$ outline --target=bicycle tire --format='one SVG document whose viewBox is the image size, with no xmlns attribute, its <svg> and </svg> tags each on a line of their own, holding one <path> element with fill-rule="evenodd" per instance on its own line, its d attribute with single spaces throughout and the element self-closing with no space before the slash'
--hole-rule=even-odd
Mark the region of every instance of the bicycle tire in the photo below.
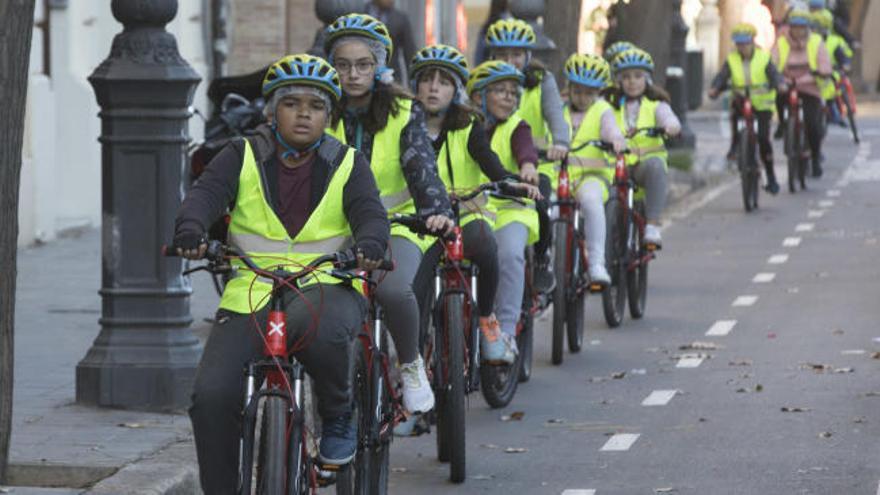
<svg viewBox="0 0 880 495">
<path fill-rule="evenodd" d="M 369 416 L 371 438 L 375 441 L 369 450 L 370 461 L 369 486 L 369 495 L 386 495 L 388 488 L 390 453 L 390 435 L 382 436 L 383 421 L 390 416 L 391 412 L 390 398 L 384 385 L 380 380 L 385 378 L 382 362 L 382 355 L 377 352 L 372 355 L 370 378 L 370 412 Z M 384 328 L 380 337 L 382 349 L 388 349 L 388 337 Z M 379 411 L 379 418 L 375 417 L 373 411 Z"/>
<path fill-rule="evenodd" d="M 801 152 L 797 137 L 796 126 L 792 112 L 789 112 L 788 118 L 786 122 L 785 147 L 787 157 L 788 175 L 788 184 L 790 193 L 795 193 L 797 190 L 797 182 L 800 170 L 800 166 Z"/>
<path fill-rule="evenodd" d="M 257 475 L 257 495 L 285 495 L 286 461 L 288 408 L 287 401 L 282 397 L 271 395 L 264 400 L 261 422 L 256 471 Z M 292 438 L 291 445 L 294 443 Z"/>
<path fill-rule="evenodd" d="M 855 111 L 852 104 L 848 91 L 844 91 L 842 97 L 847 112 L 847 116 L 853 139 L 856 144 L 860 144 L 860 138 L 859 136 L 855 118 Z"/>
<path fill-rule="evenodd" d="M 530 299 L 524 302 L 524 307 L 521 316 L 520 326 L 517 336 L 517 344 L 521 358 L 521 362 L 519 374 L 519 382 L 522 383 L 529 381 L 532 373 L 534 342 L 534 318 L 530 311 L 530 307 L 525 306 L 531 304 Z"/>
<path fill-rule="evenodd" d="M 337 495 L 368 495 L 372 458 L 367 451 L 370 428 L 370 415 L 363 412 L 370 410 L 371 394 L 369 387 L 368 371 L 365 365 L 363 344 L 360 339 L 356 339 L 354 350 L 355 361 L 352 367 L 351 379 L 353 398 L 353 413 L 358 429 L 358 449 L 353 461 L 341 469 L 337 476 L 336 491 Z"/>
<path fill-rule="evenodd" d="M 618 198 L 611 198 L 605 206 L 606 212 L 606 265 L 610 275 L 611 281 L 602 293 L 602 302 L 604 317 L 610 328 L 616 328 L 622 323 L 626 301 L 626 290 L 623 285 L 626 279 L 628 259 L 627 252 L 627 230 L 629 226 L 622 207 Z"/>
<path fill-rule="evenodd" d="M 491 408 L 497 409 L 507 406 L 512 400 L 516 392 L 520 376 L 522 352 L 520 352 L 512 364 L 485 364 L 480 366 L 481 390 L 484 398 Z"/>
<path fill-rule="evenodd" d="M 741 184 L 743 204 L 744 208 L 747 213 L 752 211 L 753 207 L 752 201 L 751 164 L 751 157 L 750 152 L 754 150 L 750 146 L 747 130 L 741 130 L 737 139 L 738 148 L 737 157 L 737 165 L 741 180 Z"/>
<path fill-rule="evenodd" d="M 441 365 L 446 382 L 444 409 L 440 412 L 447 425 L 445 434 L 448 438 L 449 446 L 450 480 L 455 483 L 464 482 L 466 471 L 465 428 L 465 400 L 464 353 L 463 302 L 464 294 L 448 294 L 444 299 L 444 321 L 443 330 L 446 347 L 446 359 L 441 360 Z"/>
<path fill-rule="evenodd" d="M 291 455 L 288 456 L 288 489 L 287 493 L 295 495 L 307 495 L 311 487 L 311 481 L 309 475 L 312 471 L 312 460 L 308 454 L 304 440 L 304 434 L 303 421 L 294 419 L 291 423 L 289 430 L 289 442 L 288 451 Z M 296 456 L 292 453 L 299 453 Z"/>
<path fill-rule="evenodd" d="M 630 315 L 635 319 L 639 319 L 643 317 L 645 312 L 648 280 L 648 263 L 639 263 L 631 270 L 627 270 L 627 298 L 629 305 Z M 639 229 L 634 228 L 632 245 L 636 247 L 637 251 L 641 257 L 642 252 L 641 235 Z M 644 219 L 644 204 L 639 202 L 634 206 Z"/>
<path fill-rule="evenodd" d="M 584 331 L 584 320 L 586 291 L 577 289 L 584 277 L 586 269 L 583 265 L 581 254 L 581 246 L 579 242 L 580 235 L 576 234 L 573 239 L 572 262 L 570 291 L 571 297 L 566 302 L 566 324 L 569 352 L 574 353 L 579 353 L 582 347 Z M 583 232 L 584 227 L 582 219 L 578 227 L 578 232 Z"/>
<path fill-rule="evenodd" d="M 556 283 L 552 296 L 553 310 L 551 356 L 551 363 L 555 365 L 561 364 L 563 360 L 563 351 L 564 339 L 567 316 L 566 303 L 566 294 L 569 283 L 569 275 L 567 270 L 569 253 L 568 246 L 568 224 L 562 220 L 555 224 L 554 231 L 554 271 Z"/>
</svg>

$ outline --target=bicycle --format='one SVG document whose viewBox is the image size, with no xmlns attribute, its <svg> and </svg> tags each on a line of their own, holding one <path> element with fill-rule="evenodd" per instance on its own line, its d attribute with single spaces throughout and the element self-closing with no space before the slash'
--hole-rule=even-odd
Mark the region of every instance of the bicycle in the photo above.
<svg viewBox="0 0 880 495">
<path fill-rule="evenodd" d="M 588 258 L 585 242 L 584 223 L 580 216 L 580 205 L 574 192 L 578 185 L 571 183 L 569 172 L 569 155 L 560 162 L 556 199 L 552 204 L 558 209 L 558 216 L 552 220 L 554 232 L 554 275 L 557 282 L 552 294 L 553 315 L 551 355 L 551 364 L 558 365 L 562 363 L 564 342 L 567 338 L 569 352 L 576 353 L 582 349 L 586 292 L 602 293 L 605 288 L 589 281 L 587 272 Z M 586 143 L 582 147 L 597 144 L 591 141 Z"/>
<path fill-rule="evenodd" d="M 625 307 L 628 299 L 630 315 L 635 319 L 643 317 L 646 305 L 648 276 L 648 265 L 656 256 L 657 246 L 650 243 L 643 243 L 646 223 L 644 202 L 638 196 L 640 189 L 629 173 L 630 166 L 626 163 L 625 155 L 633 153 L 629 149 L 615 154 L 615 171 L 611 194 L 606 206 L 606 262 L 612 281 L 603 293 L 603 310 L 606 321 L 610 327 L 615 328 L 622 323 Z M 650 137 L 666 136 L 663 127 L 636 128 L 635 133 L 644 133 Z M 598 146 L 607 152 L 614 153 L 610 143 L 602 143 Z"/>
<path fill-rule="evenodd" d="M 847 74 L 841 69 L 839 78 L 836 84 L 836 103 L 842 114 L 845 108 L 853 139 L 856 144 L 861 143 L 856 124 L 855 117 L 857 111 L 855 95 L 851 82 Z"/>
<path fill-rule="evenodd" d="M 427 231 L 424 217 L 417 215 L 393 215 L 390 222 L 406 226 L 416 234 L 437 236 L 444 246 L 442 258 L 435 270 L 434 292 L 430 299 L 433 325 L 428 325 L 422 338 L 423 354 L 436 397 L 435 416 L 437 428 L 437 448 L 439 461 L 450 463 L 450 481 L 457 483 L 465 481 L 466 467 L 465 438 L 465 395 L 480 389 L 491 407 L 502 407 L 509 403 L 516 391 L 523 354 L 519 354 L 516 361 L 510 365 L 481 365 L 478 314 L 476 309 L 478 268 L 465 259 L 461 228 L 458 224 L 460 217 L 460 204 L 470 201 L 486 192 L 504 199 L 518 199 L 512 196 L 518 192 L 511 190 L 504 181 L 485 184 L 465 195 L 450 194 L 456 224 L 449 236 Z M 531 326 L 516 335 L 518 343 L 531 338 Z"/>
<path fill-rule="evenodd" d="M 388 339 L 381 332 L 378 318 L 370 335 L 360 334 L 361 349 L 352 372 L 354 414 L 357 418 L 359 445 L 354 461 L 344 467 L 324 465 L 314 455 L 314 437 L 307 428 L 314 418 L 307 417 L 308 407 L 305 402 L 305 371 L 303 366 L 288 349 L 286 315 L 283 304 L 285 295 L 299 290 L 299 280 L 313 274 L 321 265 L 330 264 L 334 267 L 326 273 L 345 283 L 364 282 L 368 286 L 372 283 L 366 276 L 346 271 L 356 268 L 357 260 L 352 252 L 339 252 L 319 257 L 297 272 L 290 272 L 279 268 L 263 269 L 236 248 L 212 239 L 205 254 L 208 264 L 185 270 L 183 274 L 188 275 L 197 271 L 206 271 L 212 274 L 228 274 L 235 271 L 228 260 L 236 259 L 242 262 L 248 271 L 272 280 L 266 331 L 262 336 L 264 343 L 263 356 L 246 363 L 238 485 L 235 493 L 242 495 L 259 494 L 305 495 L 320 486 L 327 486 L 337 482 L 336 470 L 340 472 L 337 494 L 387 492 L 388 452 L 392 422 L 397 418 L 388 411 L 399 412 L 402 406 L 389 382 L 384 343 Z M 165 256 L 176 257 L 176 249 L 172 246 L 163 249 Z M 386 261 L 379 267 L 383 270 L 393 270 L 393 263 Z M 259 436 L 256 435 L 258 411 L 262 411 Z M 376 363 L 382 364 L 382 373 L 377 373 Z M 380 314 L 373 304 L 372 315 Z M 370 462 L 379 459 L 378 468 Z M 376 438 L 376 432 L 386 434 Z"/>
<path fill-rule="evenodd" d="M 809 161 L 804 124 L 803 107 L 797 89 L 797 81 L 793 79 L 788 92 L 785 108 L 787 113 L 786 120 L 786 130 L 784 136 L 784 147 L 787 158 L 788 172 L 788 183 L 790 193 L 796 193 L 798 181 L 802 190 L 806 189 L 806 177 Z"/>
<path fill-rule="evenodd" d="M 751 95 L 750 87 L 735 88 L 736 93 L 733 104 L 734 111 L 738 112 L 736 136 L 737 150 L 737 168 L 740 174 L 743 204 L 747 213 L 758 208 L 759 185 L 761 173 L 758 165 L 757 154 L 757 136 L 754 110 L 750 99 Z"/>
</svg>

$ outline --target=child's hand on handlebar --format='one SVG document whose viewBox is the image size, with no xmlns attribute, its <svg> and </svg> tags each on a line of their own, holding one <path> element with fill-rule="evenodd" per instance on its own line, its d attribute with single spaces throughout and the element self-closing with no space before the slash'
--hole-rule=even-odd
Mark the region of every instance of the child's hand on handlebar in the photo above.
<svg viewBox="0 0 880 495">
<path fill-rule="evenodd" d="M 364 270 L 369 271 L 377 269 L 380 267 L 383 261 L 383 257 L 382 253 L 372 252 L 374 250 L 367 248 L 359 247 L 356 253 L 356 257 L 358 264 L 358 268 Z"/>
<path fill-rule="evenodd" d="M 553 145 L 548 148 L 547 152 L 547 156 L 548 160 L 553 161 L 558 161 L 563 159 L 568 152 L 568 148 L 566 146 L 558 145 Z"/>
<path fill-rule="evenodd" d="M 542 200 L 543 197 L 539 190 L 536 186 L 523 182 L 510 184 L 510 187 L 524 191 L 526 195 L 529 199 L 536 200 Z"/>
<path fill-rule="evenodd" d="M 425 222 L 427 229 L 433 232 L 442 232 L 445 234 L 449 234 L 455 225 L 453 220 L 446 216 L 442 215 L 431 215 Z"/>
<path fill-rule="evenodd" d="M 176 248 L 177 255 L 192 260 L 196 260 L 204 258 L 207 248 L 207 241 L 203 233 L 197 233 L 193 231 L 184 230 L 176 233 L 173 243 Z"/>
<path fill-rule="evenodd" d="M 533 185 L 537 185 L 539 180 L 537 170 L 533 163 L 526 163 L 521 167 L 520 171 L 520 175 L 523 181 Z M 550 152 L 548 149 L 548 159 Z"/>
</svg>

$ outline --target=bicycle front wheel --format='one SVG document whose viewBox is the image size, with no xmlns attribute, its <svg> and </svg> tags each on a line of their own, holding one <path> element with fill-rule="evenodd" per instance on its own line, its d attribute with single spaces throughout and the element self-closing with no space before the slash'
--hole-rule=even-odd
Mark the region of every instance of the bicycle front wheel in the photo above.
<svg viewBox="0 0 880 495">
<path fill-rule="evenodd" d="M 442 330 L 438 334 L 441 340 L 440 380 L 444 385 L 440 391 L 442 408 L 438 410 L 438 434 L 446 437 L 450 467 L 450 481 L 457 483 L 465 481 L 466 463 L 465 438 L 465 381 L 464 362 L 465 358 L 464 347 L 464 294 L 448 294 L 444 299 Z"/>
<path fill-rule="evenodd" d="M 554 231 L 554 271 L 556 283 L 552 296 L 553 311 L 552 330 L 551 363 L 555 365 L 561 364 L 563 360 L 563 350 L 565 330 L 567 319 L 567 302 L 566 293 L 570 284 L 570 276 L 568 272 L 570 251 L 570 240 L 568 234 L 568 223 L 560 221 L 555 224 Z"/>
<path fill-rule="evenodd" d="M 801 145 L 799 141 L 799 136 L 797 130 L 797 126 L 794 120 L 795 116 L 791 115 L 790 111 L 786 124 L 785 147 L 787 156 L 788 180 L 789 189 L 790 193 L 795 193 L 797 189 L 797 185 L 800 172 L 801 150 Z"/>
<path fill-rule="evenodd" d="M 738 143 L 737 163 L 741 178 L 742 195 L 744 208 L 746 212 L 751 212 L 755 206 L 755 194 L 753 182 L 753 177 L 754 147 L 746 131 L 742 131 L 739 136 Z"/>
<path fill-rule="evenodd" d="M 566 303 L 566 322 L 569 352 L 578 353 L 582 349 L 586 291 L 580 289 L 586 273 L 586 267 L 582 264 L 583 259 L 579 237 L 584 228 L 583 221 L 581 221 L 576 234 L 572 240 L 572 252 L 571 256 L 572 264 L 570 272 L 569 297 Z"/>
<path fill-rule="evenodd" d="M 851 97 L 852 97 L 848 91 L 844 91 L 842 97 L 844 104 L 846 108 L 848 120 L 854 142 L 858 145 L 860 142 L 860 137 L 859 136 L 855 118 L 855 109 Z"/>
<path fill-rule="evenodd" d="M 354 460 L 342 468 L 337 476 L 336 491 L 337 495 L 368 495 L 372 461 L 369 449 L 371 431 L 370 410 L 371 397 L 368 370 L 365 364 L 363 344 L 360 339 L 356 339 L 354 350 L 354 364 L 352 368 L 351 379 L 353 398 L 353 413 L 358 429 L 358 448 Z"/>
<path fill-rule="evenodd" d="M 262 495 L 284 495 L 286 472 L 285 466 L 286 460 L 288 409 L 287 401 L 280 396 L 268 396 L 264 402 L 258 449 L 258 459 L 256 468 L 257 478 L 257 494 Z M 301 452 L 301 434 L 298 442 L 291 441 L 291 446 L 298 445 Z"/>
<path fill-rule="evenodd" d="M 629 304 L 630 314 L 635 319 L 642 318 L 645 312 L 648 280 L 648 262 L 641 261 L 635 264 L 633 269 L 627 271 L 627 293 Z M 643 253 L 641 234 L 638 228 L 634 228 L 633 233 L 634 239 L 632 244 L 641 258 Z M 644 217 L 644 203 L 638 202 L 635 207 L 643 219 Z"/>
<path fill-rule="evenodd" d="M 607 324 L 612 328 L 618 327 L 623 320 L 627 294 L 625 284 L 627 273 L 628 263 L 627 248 L 629 221 L 618 198 L 612 198 L 606 205 L 606 265 L 608 269 L 611 281 L 602 293 L 603 311 Z"/>
</svg>

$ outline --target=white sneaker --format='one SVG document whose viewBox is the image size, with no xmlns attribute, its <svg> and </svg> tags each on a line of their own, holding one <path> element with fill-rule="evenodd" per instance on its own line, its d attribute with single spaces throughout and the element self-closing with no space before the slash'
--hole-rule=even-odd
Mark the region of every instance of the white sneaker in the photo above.
<svg viewBox="0 0 880 495">
<path fill-rule="evenodd" d="M 644 244 L 652 244 L 659 248 L 662 246 L 662 239 L 659 227 L 650 223 L 645 226 L 645 233 L 643 241 Z"/>
<path fill-rule="evenodd" d="M 610 285 L 610 276 L 604 264 L 605 263 L 597 263 L 590 266 L 589 270 L 590 280 L 592 284 L 597 284 L 605 286 Z"/>
<path fill-rule="evenodd" d="M 420 355 L 416 360 L 410 363 L 402 364 L 400 367 L 403 384 L 403 404 L 406 409 L 412 413 L 423 413 L 429 411 L 434 408 L 435 400 L 434 395 L 427 377 L 422 357 Z"/>
</svg>

